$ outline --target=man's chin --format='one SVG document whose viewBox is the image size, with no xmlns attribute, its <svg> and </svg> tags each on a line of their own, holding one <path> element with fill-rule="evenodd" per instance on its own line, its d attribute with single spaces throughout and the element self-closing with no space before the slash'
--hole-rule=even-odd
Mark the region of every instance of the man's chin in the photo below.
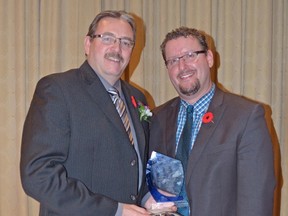
<svg viewBox="0 0 288 216">
<path fill-rule="evenodd" d="M 197 93 L 199 89 L 197 88 L 186 88 L 180 87 L 180 90 L 181 94 L 188 96 L 189 96 L 193 95 Z"/>
</svg>

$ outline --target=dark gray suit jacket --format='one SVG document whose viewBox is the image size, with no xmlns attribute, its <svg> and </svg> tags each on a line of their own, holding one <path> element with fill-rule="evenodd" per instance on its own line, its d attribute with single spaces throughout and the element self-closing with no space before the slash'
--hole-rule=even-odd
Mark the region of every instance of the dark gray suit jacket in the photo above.
<svg viewBox="0 0 288 216">
<path fill-rule="evenodd" d="M 130 141 L 113 103 L 100 80 L 88 63 L 84 62 L 80 68 L 71 70 L 67 72 L 49 75 L 39 81 L 24 125 L 21 154 L 21 174 L 22 184 L 26 193 L 40 202 L 40 215 L 73 215 L 77 216 L 114 215 L 117 209 L 118 202 L 136 204 L 141 200 L 142 195 L 138 188 L 138 172 L 137 155 Z M 122 89 L 126 99 L 128 108 L 130 112 L 137 137 L 141 159 L 145 165 L 147 157 L 148 123 L 139 121 L 139 114 L 136 108 L 131 103 L 131 95 L 146 105 L 146 98 L 140 91 L 121 80 Z"/>
<path fill-rule="evenodd" d="M 202 123 L 202 125 L 189 157 L 186 179 L 186 187 L 191 211 L 190 215 L 197 216 L 272 216 L 273 206 L 273 192 L 275 184 L 274 176 L 272 143 L 269 134 L 264 117 L 264 111 L 262 106 L 241 97 L 221 91 L 220 89 L 216 88 L 215 94 L 209 106 L 208 111 L 213 113 L 214 117 L 213 122 L 207 123 Z M 178 97 L 171 100 L 154 110 L 154 114 L 151 120 L 149 151 L 150 153 L 154 150 L 175 158 L 175 146 L 178 112 L 180 105 L 180 100 Z"/>
</svg>

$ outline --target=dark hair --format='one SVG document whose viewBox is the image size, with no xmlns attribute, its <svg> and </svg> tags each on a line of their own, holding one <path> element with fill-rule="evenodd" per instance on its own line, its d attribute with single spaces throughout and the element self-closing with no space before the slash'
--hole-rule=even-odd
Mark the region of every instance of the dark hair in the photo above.
<svg viewBox="0 0 288 216">
<path fill-rule="evenodd" d="M 166 34 L 166 36 L 160 47 L 164 61 L 166 61 L 165 49 L 167 42 L 173 39 L 176 39 L 180 37 L 186 37 L 191 36 L 196 39 L 197 39 L 201 46 L 202 46 L 203 50 L 208 51 L 208 46 L 206 40 L 205 34 L 198 30 L 193 28 L 183 27 L 184 26 L 177 28 Z"/>
<path fill-rule="evenodd" d="M 126 20 L 131 27 L 133 32 L 134 41 L 136 37 L 136 25 L 134 19 L 131 15 L 124 11 L 103 11 L 97 15 L 92 22 L 89 27 L 87 35 L 88 36 L 92 37 L 94 34 L 96 30 L 101 19 L 108 17 L 119 19 Z"/>
</svg>

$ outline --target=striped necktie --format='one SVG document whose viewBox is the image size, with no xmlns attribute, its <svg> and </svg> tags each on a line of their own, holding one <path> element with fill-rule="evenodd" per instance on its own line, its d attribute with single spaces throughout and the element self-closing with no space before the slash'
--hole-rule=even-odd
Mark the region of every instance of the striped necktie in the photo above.
<svg viewBox="0 0 288 216">
<path fill-rule="evenodd" d="M 108 88 L 108 93 L 109 93 L 112 100 L 120 117 L 122 121 L 126 131 L 129 137 L 129 139 L 132 145 L 134 145 L 134 142 L 130 126 L 130 124 L 127 111 L 124 103 L 122 99 L 120 98 L 119 93 L 116 88 L 110 88 L 109 90 Z"/>
</svg>

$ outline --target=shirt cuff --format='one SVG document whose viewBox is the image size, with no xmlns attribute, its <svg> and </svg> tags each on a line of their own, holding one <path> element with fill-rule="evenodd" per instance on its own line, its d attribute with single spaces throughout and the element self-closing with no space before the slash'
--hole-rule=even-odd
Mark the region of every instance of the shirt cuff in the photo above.
<svg viewBox="0 0 288 216">
<path fill-rule="evenodd" d="M 122 216 L 123 208 L 123 204 L 122 203 L 118 203 L 118 207 L 116 212 L 115 215 L 116 216 Z"/>
<path fill-rule="evenodd" d="M 142 198 L 141 202 L 141 206 L 144 207 L 145 207 L 145 205 L 148 199 L 152 196 L 150 192 L 148 192 L 148 194 L 147 192 L 143 198 Z"/>
</svg>

